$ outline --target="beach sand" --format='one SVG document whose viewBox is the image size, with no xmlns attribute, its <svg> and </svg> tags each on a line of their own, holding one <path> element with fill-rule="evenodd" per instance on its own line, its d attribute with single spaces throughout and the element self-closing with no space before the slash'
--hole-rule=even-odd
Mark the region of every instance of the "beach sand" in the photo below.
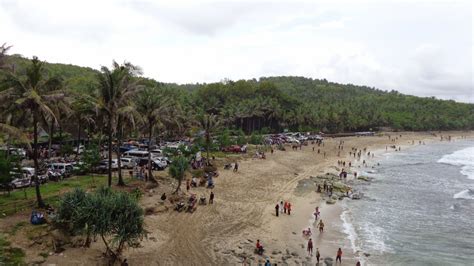
<svg viewBox="0 0 474 266">
<path fill-rule="evenodd" d="M 311 150 L 314 145 L 303 146 L 302 150 L 292 151 L 289 146 L 286 151 L 277 151 L 273 154 L 267 153 L 267 159 L 246 159 L 241 161 L 238 173 L 220 168 L 220 176 L 216 178 L 214 192 L 216 196 L 214 205 L 199 206 L 193 214 L 172 211 L 172 205 L 168 203 L 170 210 L 145 217 L 146 229 L 150 232 L 147 239 L 143 240 L 140 248 L 129 248 L 125 250 L 124 255 L 131 265 L 241 265 L 244 260 L 254 265 L 268 257 L 272 263 L 295 265 L 309 264 L 314 265 L 316 261 L 315 257 L 308 257 L 306 250 L 307 238 L 302 236 L 302 230 L 313 225 L 314 219 L 313 213 L 316 206 L 321 206 L 321 215 L 325 225 L 325 232 L 321 234 L 312 226 L 314 249 L 319 248 L 323 259 L 329 257 L 335 260 L 337 248 L 343 248 L 343 265 L 355 265 L 358 259 L 352 248 L 347 236 L 343 231 L 341 216 L 342 208 L 340 204 L 328 205 L 321 201 L 321 195 L 312 190 L 296 189 L 299 181 L 328 172 L 336 173 L 337 160 L 349 161 L 348 154 L 352 147 L 362 148 L 367 147 L 367 151 L 374 151 L 377 159 L 377 151 L 385 151 L 385 147 L 392 145 L 401 146 L 402 150 L 412 145 L 412 139 L 417 146 L 419 141 L 439 141 L 439 136 L 434 136 L 430 133 L 417 133 L 404 132 L 388 134 L 400 137 L 394 142 L 390 141 L 387 136 L 328 138 L 324 140 L 324 147 L 315 145 L 315 151 Z M 55 256 L 49 257 L 46 262 L 60 265 L 83 264 L 97 265 L 103 248 L 98 241 L 89 249 L 68 249 L 63 253 L 67 258 Z M 274 206 L 281 200 L 292 202 L 292 215 L 281 214 L 276 218 Z M 159 193 L 142 198 L 142 204 L 146 206 L 159 206 Z M 258 238 L 266 249 L 264 256 L 254 255 L 254 247 Z M 211 190 L 204 188 L 192 188 L 190 192 L 208 196 Z M 455 136 L 468 135 L 473 136 L 473 132 L 444 132 L 441 134 Z M 344 149 L 338 158 L 338 147 L 340 140 L 344 141 Z M 362 163 L 350 158 L 355 168 Z M 371 159 L 366 161 L 370 165 L 375 160 Z M 319 147 L 321 154 L 316 153 Z"/>
</svg>

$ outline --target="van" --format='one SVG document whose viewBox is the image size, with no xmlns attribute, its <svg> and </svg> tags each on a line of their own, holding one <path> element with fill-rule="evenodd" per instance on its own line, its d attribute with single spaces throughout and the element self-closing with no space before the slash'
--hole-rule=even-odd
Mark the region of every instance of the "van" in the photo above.
<svg viewBox="0 0 474 266">
<path fill-rule="evenodd" d="M 148 151 L 136 150 L 131 150 L 124 153 L 123 152 L 123 157 L 128 157 L 140 159 L 143 158 L 148 158 Z"/>
</svg>

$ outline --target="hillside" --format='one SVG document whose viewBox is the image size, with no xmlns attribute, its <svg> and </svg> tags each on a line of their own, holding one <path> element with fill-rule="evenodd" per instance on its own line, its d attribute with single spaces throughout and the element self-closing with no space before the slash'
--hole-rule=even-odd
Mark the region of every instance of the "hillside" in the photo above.
<svg viewBox="0 0 474 266">
<path fill-rule="evenodd" d="M 459 103 L 450 101 L 404 95 L 395 91 L 387 92 L 368 87 L 334 83 L 329 81 L 300 77 L 285 76 L 281 77 L 263 77 L 259 79 L 232 81 L 207 84 L 190 84 L 184 85 L 160 83 L 150 78 L 139 78 L 144 85 L 161 87 L 177 101 L 182 112 L 187 115 L 203 110 L 220 115 L 226 126 L 236 129 L 241 129 L 248 133 L 255 131 L 268 132 L 276 132 L 284 129 L 299 130 L 321 130 L 333 132 L 377 129 L 381 127 L 389 127 L 399 130 L 433 130 L 474 129 L 474 104 Z M 64 79 L 68 88 L 80 92 L 92 92 L 96 85 L 97 70 L 71 65 L 46 63 L 46 68 L 50 75 L 60 76 Z M 9 59 L 9 63 L 15 66 L 16 71 L 22 73 L 29 60 L 13 54 Z"/>
</svg>

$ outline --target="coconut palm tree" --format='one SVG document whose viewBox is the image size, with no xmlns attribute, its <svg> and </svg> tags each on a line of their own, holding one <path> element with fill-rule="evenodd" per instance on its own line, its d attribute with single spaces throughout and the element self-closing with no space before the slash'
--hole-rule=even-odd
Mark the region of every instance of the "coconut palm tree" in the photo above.
<svg viewBox="0 0 474 266">
<path fill-rule="evenodd" d="M 183 156 L 178 156 L 173 159 L 173 160 L 170 166 L 169 167 L 169 173 L 171 177 L 177 180 L 178 180 L 178 185 L 174 193 L 177 193 L 179 190 L 186 171 L 188 170 L 189 166 L 189 162 L 187 158 Z"/>
<path fill-rule="evenodd" d="M 211 143 L 212 142 L 211 135 L 214 132 L 219 128 L 220 122 L 217 117 L 216 115 L 212 114 L 203 113 L 197 116 L 197 120 L 202 130 L 204 130 L 205 140 L 206 144 L 207 162 L 208 164 L 210 156 L 209 155 Z"/>
<path fill-rule="evenodd" d="M 170 117 L 169 118 L 168 113 L 170 105 L 170 99 L 166 98 L 162 93 L 159 88 L 155 87 L 146 87 L 136 95 L 135 101 L 135 105 L 136 111 L 142 116 L 141 123 L 144 127 L 148 135 L 148 177 L 150 181 L 156 182 L 153 177 L 152 174 L 151 147 L 151 143 L 154 131 L 154 129 L 166 119 L 174 119 Z"/>
<path fill-rule="evenodd" d="M 112 69 L 105 67 L 101 67 L 101 73 L 97 76 L 99 84 L 98 98 L 97 107 L 103 112 L 106 119 L 106 130 L 108 138 L 108 186 L 111 186 L 112 182 L 112 138 L 116 132 L 119 115 L 119 110 L 123 105 L 124 102 L 131 98 L 139 89 L 139 88 L 133 78 L 141 74 L 142 73 L 140 68 L 127 62 L 121 65 L 114 61 Z M 120 158 L 118 162 L 120 165 Z"/>
<path fill-rule="evenodd" d="M 5 42 L 4 44 L 0 46 L 0 70 L 4 70 L 9 69 L 9 67 L 6 62 L 7 57 L 7 53 L 11 46 L 7 46 Z"/>
<path fill-rule="evenodd" d="M 62 90 L 62 83 L 60 79 L 50 77 L 46 76 L 43 66 L 43 62 L 39 61 L 37 57 L 33 57 L 31 61 L 31 65 L 27 68 L 25 77 L 8 72 L 5 72 L 5 77 L 2 84 L 8 88 L 0 92 L 0 102 L 10 105 L 15 105 L 18 109 L 29 113 L 32 121 L 33 129 L 33 157 L 35 172 L 33 179 L 35 186 L 37 202 L 39 207 L 46 207 L 41 196 L 37 175 L 39 171 L 38 156 L 38 127 L 42 119 L 51 119 L 57 121 L 56 117 L 50 106 L 54 102 L 64 101 L 65 96 Z"/>
</svg>

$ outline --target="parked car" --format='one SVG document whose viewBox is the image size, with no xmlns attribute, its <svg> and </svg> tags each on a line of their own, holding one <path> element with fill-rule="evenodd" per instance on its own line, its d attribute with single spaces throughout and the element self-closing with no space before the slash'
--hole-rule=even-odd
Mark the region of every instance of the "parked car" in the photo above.
<svg viewBox="0 0 474 266">
<path fill-rule="evenodd" d="M 32 183 L 30 178 L 19 177 L 14 179 L 10 182 L 12 188 L 18 188 L 29 187 Z"/>
<path fill-rule="evenodd" d="M 155 170 L 163 170 L 168 166 L 163 161 L 158 159 L 152 158 L 152 169 Z M 143 158 L 139 160 L 138 165 L 139 166 L 147 166 L 148 164 L 148 158 Z"/>
<path fill-rule="evenodd" d="M 8 149 L 8 155 L 15 156 L 16 156 L 22 159 L 25 159 L 27 154 L 26 153 L 25 149 L 21 148 L 13 148 L 13 147 Z M 5 147 L 1 147 L 0 150 L 1 151 L 5 153 L 7 152 L 7 148 Z"/>
<path fill-rule="evenodd" d="M 119 147 L 119 149 L 120 153 L 124 153 L 131 150 L 135 150 L 138 149 L 138 146 L 131 144 L 125 144 Z"/>
<path fill-rule="evenodd" d="M 121 167 L 125 169 L 133 169 L 136 165 L 136 159 L 131 157 L 122 157 L 121 160 Z"/>
<path fill-rule="evenodd" d="M 22 177 L 25 178 L 29 178 L 27 179 L 33 180 L 34 175 L 35 173 L 35 169 L 31 167 L 22 167 L 21 171 L 22 173 Z M 48 180 L 47 175 L 43 174 L 38 174 L 38 181 L 42 184 L 47 182 Z M 33 183 L 32 185 L 34 185 Z"/>
<path fill-rule="evenodd" d="M 109 167 L 108 165 L 109 163 L 108 159 L 104 160 L 102 160 L 97 168 L 99 172 L 104 173 L 108 171 Z M 118 160 L 116 159 L 112 159 L 112 162 L 111 167 L 112 171 L 117 171 L 118 169 Z"/>
<path fill-rule="evenodd" d="M 78 145 L 80 146 L 75 146 L 74 148 L 74 152 L 79 155 L 83 154 L 85 150 L 85 146 L 83 145 Z"/>
<path fill-rule="evenodd" d="M 140 159 L 143 158 L 148 158 L 148 151 L 140 150 L 138 150 L 134 149 L 136 150 L 131 150 L 124 153 L 123 152 L 123 157 L 128 157 Z"/>
<path fill-rule="evenodd" d="M 73 165 L 70 163 L 51 163 L 48 165 L 48 169 L 61 173 L 62 176 L 64 177 L 68 177 L 72 175 L 73 169 Z"/>
</svg>

